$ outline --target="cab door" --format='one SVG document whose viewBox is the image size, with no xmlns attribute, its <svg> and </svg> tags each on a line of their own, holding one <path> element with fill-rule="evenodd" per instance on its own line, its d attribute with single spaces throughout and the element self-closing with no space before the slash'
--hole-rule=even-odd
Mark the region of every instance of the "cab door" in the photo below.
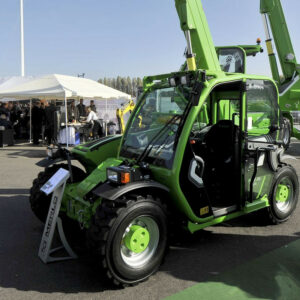
<svg viewBox="0 0 300 300">
<path fill-rule="evenodd" d="M 276 141 L 278 137 L 279 119 L 278 93 L 273 81 L 263 80 L 256 80 L 248 79 L 246 87 L 246 106 L 245 117 L 246 125 L 245 156 L 245 201 L 252 202 L 259 199 L 268 194 L 273 176 L 272 174 L 277 168 L 277 153 L 278 147 Z"/>
</svg>

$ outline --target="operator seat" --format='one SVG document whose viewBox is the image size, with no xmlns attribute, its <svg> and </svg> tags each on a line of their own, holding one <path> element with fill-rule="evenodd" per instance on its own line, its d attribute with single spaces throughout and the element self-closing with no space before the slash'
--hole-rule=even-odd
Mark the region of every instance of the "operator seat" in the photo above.
<svg viewBox="0 0 300 300">
<path fill-rule="evenodd" d="M 221 120 L 213 126 L 206 135 L 204 139 L 206 150 L 205 160 L 206 162 L 206 170 L 204 176 L 204 181 L 209 190 L 210 197 L 216 206 L 225 206 L 233 204 L 236 200 L 233 194 L 239 184 L 238 175 L 239 146 L 239 127 L 235 125 L 232 120 Z M 224 199 L 230 199 L 228 203 L 224 203 Z"/>
<path fill-rule="evenodd" d="M 229 120 L 221 120 L 213 126 L 206 135 L 204 139 L 205 143 L 210 155 L 208 156 L 215 156 L 215 158 L 218 162 L 227 161 L 233 157 L 235 153 L 235 149 L 238 142 L 238 133 L 239 129 L 238 126 L 234 125 L 233 121 Z"/>
</svg>

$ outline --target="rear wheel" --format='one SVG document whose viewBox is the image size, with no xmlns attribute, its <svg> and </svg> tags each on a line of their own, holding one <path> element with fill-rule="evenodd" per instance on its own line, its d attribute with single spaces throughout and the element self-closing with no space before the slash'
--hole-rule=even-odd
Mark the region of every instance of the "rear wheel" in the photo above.
<svg viewBox="0 0 300 300">
<path fill-rule="evenodd" d="M 54 165 L 45 169 L 44 171 L 39 173 L 37 178 L 33 182 L 33 184 L 30 190 L 30 195 L 29 199 L 32 211 L 41 222 L 45 223 L 47 217 L 50 204 L 52 196 L 52 193 L 47 195 L 40 190 L 43 185 L 61 168 L 68 170 L 68 164 L 57 164 L 59 165 Z M 80 182 L 86 177 L 86 173 L 78 167 L 72 166 L 73 178 L 74 182 Z"/>
<path fill-rule="evenodd" d="M 121 200 L 113 201 L 104 201 L 98 208 L 95 216 L 87 235 L 89 244 L 95 251 L 98 258 L 108 277 L 117 285 L 133 285 L 145 280 L 157 271 L 162 262 L 167 246 L 167 218 L 163 207 L 161 203 L 149 196 L 145 198 L 140 196 L 137 200 L 132 197 Z"/>
<path fill-rule="evenodd" d="M 298 177 L 294 169 L 290 166 L 283 166 L 277 173 L 274 178 L 273 185 L 270 196 L 270 207 L 268 208 L 269 218 L 273 224 L 278 224 L 284 222 L 289 219 L 296 207 L 298 201 L 299 189 Z"/>
</svg>

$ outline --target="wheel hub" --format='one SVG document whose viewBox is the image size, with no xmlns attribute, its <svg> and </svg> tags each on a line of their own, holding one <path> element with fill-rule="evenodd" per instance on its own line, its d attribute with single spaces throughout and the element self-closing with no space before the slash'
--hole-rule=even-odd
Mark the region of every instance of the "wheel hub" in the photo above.
<svg viewBox="0 0 300 300">
<path fill-rule="evenodd" d="M 276 200 L 280 202 L 286 202 L 288 200 L 289 196 L 289 188 L 288 186 L 283 184 L 279 184 L 277 188 L 276 196 Z"/>
<path fill-rule="evenodd" d="M 150 239 L 150 235 L 147 229 L 141 226 L 137 225 L 132 225 L 130 228 L 129 232 L 125 235 L 124 239 L 124 243 L 127 248 L 131 251 L 135 253 L 140 253 L 144 251 L 148 246 Z"/>
</svg>

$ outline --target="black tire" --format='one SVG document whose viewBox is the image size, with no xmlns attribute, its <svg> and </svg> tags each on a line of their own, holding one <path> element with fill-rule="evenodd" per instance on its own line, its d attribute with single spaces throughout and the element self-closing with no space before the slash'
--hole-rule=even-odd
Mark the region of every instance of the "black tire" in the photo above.
<svg viewBox="0 0 300 300">
<path fill-rule="evenodd" d="M 160 201 L 156 200 L 149 196 L 145 197 L 140 196 L 138 197 L 130 197 L 114 201 L 105 201 L 98 207 L 87 234 L 87 242 L 94 252 L 107 277 L 116 285 L 120 285 L 124 287 L 130 285 L 134 285 L 144 281 L 157 271 L 163 260 L 167 247 L 167 236 L 168 232 L 167 225 L 167 217 L 163 206 Z M 127 255 L 124 251 L 129 251 L 124 242 L 129 226 L 141 221 L 147 224 L 145 227 L 152 235 L 146 249 L 140 253 L 136 253 L 132 252 Z M 129 260 L 133 259 L 134 263 Z"/>
<path fill-rule="evenodd" d="M 296 207 L 298 201 L 299 191 L 299 186 L 298 177 L 293 167 L 288 165 L 284 166 L 278 170 L 274 177 L 271 191 L 269 196 L 270 202 L 270 206 L 267 210 L 269 218 L 272 224 L 279 224 L 284 222 L 288 220 L 292 214 Z M 279 186 L 280 185 L 284 185 L 289 186 L 288 199 L 285 202 L 277 201 L 276 196 Z"/>
<path fill-rule="evenodd" d="M 283 147 L 285 148 L 286 151 L 289 148 L 291 139 L 291 124 L 289 120 L 290 119 L 284 118 L 284 126 L 282 139 L 283 143 Z"/>
<path fill-rule="evenodd" d="M 48 196 L 44 193 L 39 190 L 60 168 L 68 169 L 68 164 L 58 164 L 47 168 L 42 172 L 39 173 L 37 178 L 33 182 L 33 184 L 30 190 L 30 195 L 29 199 L 32 211 L 39 220 L 43 223 L 45 223 L 48 213 L 49 207 L 51 200 L 52 194 L 48 195 Z M 80 182 L 86 177 L 86 173 L 78 167 L 72 166 L 73 178 L 74 182 Z"/>
</svg>

